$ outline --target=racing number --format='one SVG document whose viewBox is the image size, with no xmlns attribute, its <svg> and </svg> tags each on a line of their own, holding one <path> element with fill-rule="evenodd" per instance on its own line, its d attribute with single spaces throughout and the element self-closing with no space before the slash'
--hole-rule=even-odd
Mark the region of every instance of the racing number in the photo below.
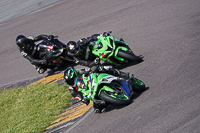
<svg viewBox="0 0 200 133">
<path fill-rule="evenodd" d="M 26 57 L 27 55 L 27 53 L 26 53 L 23 51 L 21 52 L 22 56 Z"/>
</svg>

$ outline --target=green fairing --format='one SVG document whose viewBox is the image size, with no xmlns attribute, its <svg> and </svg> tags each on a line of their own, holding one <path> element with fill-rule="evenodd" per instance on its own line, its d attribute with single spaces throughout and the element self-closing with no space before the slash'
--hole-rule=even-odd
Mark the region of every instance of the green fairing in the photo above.
<svg viewBox="0 0 200 133">
<path fill-rule="evenodd" d="M 100 97 L 101 90 L 102 91 L 106 91 L 108 95 L 114 98 L 119 99 L 123 99 L 121 100 L 125 99 L 129 99 L 128 98 L 125 94 L 121 93 L 119 94 L 115 93 L 115 91 L 111 88 L 105 85 L 106 86 L 104 86 L 101 88 L 100 89 L 98 95 L 103 101 L 104 99 Z M 102 74 L 100 74 L 98 78 L 98 81 L 102 81 L 100 80 L 106 77 L 111 76 L 111 75 L 104 73 Z M 119 97 L 122 95 L 123 95 L 123 97 Z M 110 94 L 111 93 L 113 94 Z"/>
<path fill-rule="evenodd" d="M 114 92 L 114 90 L 107 86 L 103 86 L 100 90 L 98 94 L 99 97 L 101 91 L 106 90 L 107 91 Z M 102 99 L 102 98 L 101 97 L 101 99 Z"/>
<path fill-rule="evenodd" d="M 119 94 L 118 94 L 113 91 L 111 91 L 113 92 L 109 91 L 113 89 L 107 89 L 110 88 L 106 86 L 106 90 L 109 90 L 105 92 L 108 94 L 106 95 L 110 95 L 108 96 L 118 99 L 125 100 L 129 98 L 124 94 L 123 93 Z M 100 97 L 103 101 L 104 99 Z M 102 91 L 102 90 L 101 89 L 101 91 Z"/>
<path fill-rule="evenodd" d="M 129 49 L 122 46 L 120 46 L 116 47 L 115 41 L 119 41 L 119 42 L 121 41 L 114 38 L 111 36 L 104 37 L 102 36 L 98 36 L 97 38 L 98 40 L 94 43 L 96 44 L 93 48 L 92 53 L 97 56 L 103 61 L 105 61 L 109 63 L 117 65 L 121 65 L 120 63 L 116 63 L 110 60 L 110 59 L 112 56 L 118 60 L 121 61 L 123 61 L 124 63 L 125 59 L 117 56 L 119 50 L 125 51 L 129 51 Z M 101 43 L 103 47 L 101 48 L 100 48 L 97 46 Z M 123 44 L 124 44 L 128 46 L 129 45 L 123 42 Z"/>
<path fill-rule="evenodd" d="M 95 73 L 90 74 L 89 76 L 85 77 L 85 74 L 82 75 L 83 81 L 86 86 L 86 89 L 78 88 L 78 89 L 83 95 L 85 99 L 91 100 L 93 101 L 96 95 L 100 80 L 107 76 L 111 76 L 108 74 L 104 73 L 100 74 L 97 78 L 97 74 Z M 99 93 L 101 90 L 105 90 L 113 92 L 113 90 L 108 87 L 105 87 L 104 85 L 104 87 L 100 89 Z M 91 97 L 86 97 L 84 96 L 88 96 L 91 92 Z M 92 79 L 92 83 L 90 80 L 90 75 Z M 94 84 L 92 87 L 93 82 L 92 84 L 93 81 L 94 79 Z M 99 95 L 99 94 L 98 92 L 98 97 Z M 93 86 L 93 90 L 92 88 Z M 76 82 L 77 84 L 77 81 Z"/>
<path fill-rule="evenodd" d="M 93 50 L 92 53 L 97 56 L 99 56 L 101 60 L 105 61 L 109 59 L 109 57 L 113 55 L 114 52 L 110 51 L 107 51 L 107 48 L 110 47 L 111 49 L 115 49 L 115 45 L 112 46 L 114 46 L 113 48 L 110 44 L 110 39 L 113 40 L 115 39 L 111 36 L 104 37 L 100 36 L 98 36 L 97 38 L 98 40 L 94 43 L 97 44 L 94 48 L 93 46 Z M 101 42 L 103 45 L 103 47 L 99 49 L 98 48 L 98 44 Z M 106 58 L 103 57 L 102 54 L 106 55 L 108 54 L 110 55 Z M 114 41 L 113 42 L 114 44 Z"/>
<path fill-rule="evenodd" d="M 99 81 L 103 78 L 107 76 L 111 76 L 110 75 L 105 73 L 101 73 L 98 77 L 98 81 Z"/>
</svg>

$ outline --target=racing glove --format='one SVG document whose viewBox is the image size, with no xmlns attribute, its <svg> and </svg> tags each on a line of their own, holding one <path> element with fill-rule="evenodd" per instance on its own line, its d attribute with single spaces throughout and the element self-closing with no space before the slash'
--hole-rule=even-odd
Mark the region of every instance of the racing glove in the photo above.
<svg viewBox="0 0 200 133">
<path fill-rule="evenodd" d="M 88 40 L 85 38 L 81 38 L 83 39 L 79 39 L 77 43 L 80 45 L 84 45 L 88 43 Z"/>
<path fill-rule="evenodd" d="M 46 65 L 48 61 L 45 59 L 41 61 L 42 66 L 43 65 Z"/>
<path fill-rule="evenodd" d="M 109 36 L 112 32 L 113 31 L 107 31 L 109 32 L 104 32 L 103 31 L 102 36 L 105 37 Z"/>
<path fill-rule="evenodd" d="M 53 40 L 55 37 L 53 35 L 49 35 L 48 38 L 48 40 Z"/>
<path fill-rule="evenodd" d="M 84 99 L 82 95 L 83 94 L 78 93 L 75 98 L 80 101 L 81 101 L 87 105 L 90 103 L 90 100 Z"/>
</svg>

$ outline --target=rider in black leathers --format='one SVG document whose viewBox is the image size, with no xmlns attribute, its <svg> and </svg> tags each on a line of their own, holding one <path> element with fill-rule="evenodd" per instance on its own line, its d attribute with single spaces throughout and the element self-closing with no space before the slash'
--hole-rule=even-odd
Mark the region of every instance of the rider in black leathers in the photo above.
<svg viewBox="0 0 200 133">
<path fill-rule="evenodd" d="M 16 39 L 16 43 L 19 48 L 20 52 L 24 58 L 28 59 L 33 66 L 34 64 L 37 71 L 39 74 L 43 74 L 47 69 L 48 68 L 53 69 L 57 66 L 53 66 L 48 63 L 47 59 L 42 59 L 39 57 L 38 48 L 36 44 L 34 43 L 36 43 L 43 40 L 53 40 L 54 38 L 54 36 L 52 35 L 46 35 L 42 34 L 35 37 L 29 36 L 30 37 L 26 37 L 23 35 L 18 35 Z M 57 38 L 56 41 L 58 41 Z"/>
<path fill-rule="evenodd" d="M 89 66 L 90 63 L 94 61 L 95 62 L 96 57 L 93 53 L 92 55 L 92 50 L 90 46 L 88 45 L 89 43 L 90 42 L 95 40 L 97 36 L 101 35 L 99 34 L 95 34 L 90 37 L 84 38 L 83 38 L 76 42 L 74 41 L 70 41 L 68 42 L 66 47 L 70 55 L 68 56 L 72 56 L 74 62 L 85 66 Z"/>
<path fill-rule="evenodd" d="M 85 76 L 88 76 L 92 70 L 89 68 L 83 68 L 78 71 L 77 71 L 72 67 L 68 67 L 64 72 L 63 76 L 65 81 L 69 86 L 69 89 L 72 96 L 76 98 L 76 99 L 81 101 L 87 105 L 88 105 L 90 101 L 83 98 L 83 94 L 82 93 L 78 91 L 78 87 L 81 88 L 85 89 L 84 87 L 87 85 L 82 85 L 76 86 L 75 80 L 81 80 L 82 75 L 85 74 Z M 107 66 L 99 66 L 97 70 L 94 72 L 101 73 L 106 73 L 123 78 L 128 80 L 129 79 L 132 77 L 127 73 L 123 72 L 116 69 L 111 68 Z M 100 113 L 106 110 L 106 109 L 108 105 L 105 101 L 95 99 L 93 102 L 94 105 L 93 106 L 95 110 L 96 113 Z"/>
</svg>

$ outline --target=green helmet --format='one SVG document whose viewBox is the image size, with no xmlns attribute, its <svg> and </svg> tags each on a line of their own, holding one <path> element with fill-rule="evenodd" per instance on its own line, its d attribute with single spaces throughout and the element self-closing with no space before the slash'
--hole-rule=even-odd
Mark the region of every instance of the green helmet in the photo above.
<svg viewBox="0 0 200 133">
<path fill-rule="evenodd" d="M 64 71 L 63 75 L 65 82 L 70 85 L 74 85 L 74 81 L 75 79 L 78 75 L 75 69 L 73 68 L 75 67 L 69 67 Z"/>
</svg>

